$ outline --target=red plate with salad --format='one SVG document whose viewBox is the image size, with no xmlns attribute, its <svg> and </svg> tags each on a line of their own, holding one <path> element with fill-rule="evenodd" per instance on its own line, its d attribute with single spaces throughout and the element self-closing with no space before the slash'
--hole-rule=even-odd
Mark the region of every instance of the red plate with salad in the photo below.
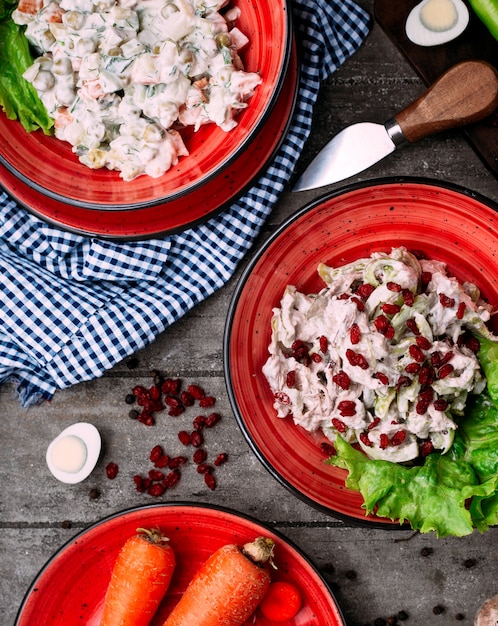
<svg viewBox="0 0 498 626">
<path fill-rule="evenodd" d="M 496 306 L 498 302 L 498 219 L 495 205 L 458 187 L 419 179 L 385 180 L 349 186 L 317 200 L 290 218 L 261 248 L 243 274 L 231 304 L 225 339 L 226 380 L 236 417 L 252 449 L 275 478 L 308 503 L 331 514 L 365 524 L 393 528 L 408 524 L 423 532 L 460 536 L 498 524 L 496 451 L 498 444 L 498 355 Z"/>
<path fill-rule="evenodd" d="M 104 598 L 118 553 L 126 541 L 136 534 L 138 528 L 157 529 L 169 539 L 169 544 L 174 551 L 176 564 L 167 593 L 150 626 L 160 626 L 179 599 L 195 573 L 216 550 L 227 544 L 242 545 L 259 537 L 268 538 L 275 543 L 273 557 L 277 569 L 271 571 L 271 580 L 289 583 L 299 591 L 301 606 L 293 618 L 281 623 L 287 626 L 306 626 L 313 623 L 331 626 L 344 626 L 345 622 L 330 589 L 307 557 L 295 546 L 282 536 L 249 517 L 227 509 L 189 503 L 147 505 L 115 514 L 89 527 L 74 537 L 53 556 L 33 582 L 18 613 L 15 626 L 64 626 L 79 623 L 89 626 L 99 626 L 104 604 Z M 271 626 L 259 607 L 246 625 Z"/>
</svg>

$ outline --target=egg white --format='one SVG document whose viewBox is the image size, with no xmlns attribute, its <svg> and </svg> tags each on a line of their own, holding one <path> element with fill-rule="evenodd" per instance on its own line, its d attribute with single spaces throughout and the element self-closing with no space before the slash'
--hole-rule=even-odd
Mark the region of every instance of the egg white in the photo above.
<svg viewBox="0 0 498 626">
<path fill-rule="evenodd" d="M 72 425 L 63 430 L 50 444 L 47 449 L 46 456 L 46 460 L 48 468 L 55 478 L 62 482 L 69 484 L 76 484 L 88 477 L 95 467 L 101 452 L 101 439 L 100 434 L 96 427 L 89 423 L 81 422 Z M 84 464 L 78 472 L 67 472 L 60 469 L 53 464 L 52 459 L 52 451 L 55 445 L 63 438 L 71 435 L 79 438 L 84 444 L 86 448 L 86 458 Z"/>
<path fill-rule="evenodd" d="M 454 26 L 447 30 L 441 31 L 430 30 L 422 22 L 420 15 L 421 9 L 431 0 L 423 0 L 411 10 L 406 22 L 405 29 L 407 37 L 415 44 L 426 47 L 440 45 L 448 42 L 454 39 L 464 32 L 469 22 L 469 10 L 462 0 L 452 0 L 457 12 L 457 20 Z"/>
</svg>

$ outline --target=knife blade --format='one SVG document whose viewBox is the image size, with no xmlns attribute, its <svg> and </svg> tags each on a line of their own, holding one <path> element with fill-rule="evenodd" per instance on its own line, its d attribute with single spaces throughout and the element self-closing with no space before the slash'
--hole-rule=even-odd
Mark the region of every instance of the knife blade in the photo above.
<svg viewBox="0 0 498 626">
<path fill-rule="evenodd" d="M 486 61 L 462 61 L 453 66 L 438 78 L 420 97 L 383 124 L 368 122 L 357 123 L 342 130 L 320 151 L 296 182 L 292 191 L 304 191 L 339 182 L 363 171 L 389 155 L 405 143 L 412 143 L 445 130 L 458 127 L 481 120 L 493 113 L 498 106 L 498 71 Z"/>
</svg>

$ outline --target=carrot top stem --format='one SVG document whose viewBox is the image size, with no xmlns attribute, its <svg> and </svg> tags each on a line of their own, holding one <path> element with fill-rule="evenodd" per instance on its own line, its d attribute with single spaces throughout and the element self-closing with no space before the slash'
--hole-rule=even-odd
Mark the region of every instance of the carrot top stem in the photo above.
<svg viewBox="0 0 498 626">
<path fill-rule="evenodd" d="M 273 567 L 273 555 L 275 544 L 272 539 L 264 537 L 258 537 L 252 542 L 246 543 L 241 549 L 242 553 L 255 564 L 261 567 L 264 566 L 268 561 Z"/>
<path fill-rule="evenodd" d="M 162 546 L 160 545 L 165 545 L 169 543 L 169 538 L 163 535 L 159 529 L 155 529 L 137 528 L 136 530 L 137 534 L 142 535 L 146 539 L 152 544 Z"/>
</svg>

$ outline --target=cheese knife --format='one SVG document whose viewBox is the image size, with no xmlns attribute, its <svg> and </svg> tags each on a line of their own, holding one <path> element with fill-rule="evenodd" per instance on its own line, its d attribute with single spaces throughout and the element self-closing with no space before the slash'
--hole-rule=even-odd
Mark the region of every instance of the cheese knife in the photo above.
<svg viewBox="0 0 498 626">
<path fill-rule="evenodd" d="M 398 113 L 384 124 L 365 122 L 355 124 L 342 130 L 322 149 L 299 178 L 292 191 L 304 191 L 335 183 L 356 175 L 384 158 L 406 142 L 411 143 L 434 134 L 481 120 L 495 111 L 498 106 L 498 73 L 493 66 L 483 61 L 463 61 L 453 66 L 442 75 L 415 101 Z"/>
</svg>

